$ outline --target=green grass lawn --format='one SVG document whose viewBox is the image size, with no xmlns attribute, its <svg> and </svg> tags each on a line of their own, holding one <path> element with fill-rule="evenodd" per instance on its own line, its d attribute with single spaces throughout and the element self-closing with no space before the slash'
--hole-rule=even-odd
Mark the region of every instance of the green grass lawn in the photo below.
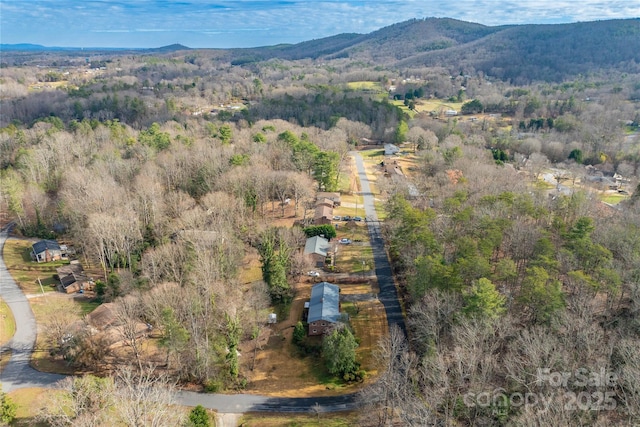
<svg viewBox="0 0 640 427">
<path fill-rule="evenodd" d="M 345 170 L 340 173 L 340 174 L 338 182 L 338 191 L 344 194 L 348 193 L 352 191 L 351 186 L 352 188 L 352 177 L 350 173 Z"/>
<path fill-rule="evenodd" d="M 43 289 L 45 292 L 54 291 L 57 282 L 53 277 L 56 272 L 56 267 L 70 263 L 66 260 L 43 263 L 38 263 L 31 260 L 30 255 L 32 242 L 27 240 L 9 239 L 5 244 L 3 254 L 5 263 L 11 275 L 25 293 L 41 293 Z M 38 279 L 40 279 L 42 286 L 38 283 Z"/>
<path fill-rule="evenodd" d="M 15 320 L 7 304 L 0 298 L 0 345 L 1 345 L 9 341 L 13 336 L 15 332 Z"/>
<path fill-rule="evenodd" d="M 416 112 L 428 112 L 442 110 L 455 110 L 460 112 L 463 102 L 450 102 L 446 100 L 438 99 L 432 99 L 426 100 L 420 99 L 416 104 Z"/>
<path fill-rule="evenodd" d="M 365 150 L 360 152 L 360 153 L 363 158 L 363 160 L 380 157 L 380 158 L 384 157 L 384 149 L 373 149 L 369 150 Z"/>
<path fill-rule="evenodd" d="M 376 202 L 374 206 L 376 211 L 376 215 L 377 215 L 379 221 L 383 221 L 386 219 L 387 213 L 383 202 Z"/>
<path fill-rule="evenodd" d="M 339 244 L 336 260 L 336 267 L 340 272 L 361 273 L 363 268 L 363 260 L 365 264 L 365 271 L 369 271 L 373 266 L 373 255 L 369 240 L 368 230 L 364 221 L 358 224 L 352 223 L 347 226 L 341 224 L 337 231 L 337 239 L 346 238 L 351 239 L 353 243 L 349 245 L 345 245 Z"/>
<path fill-rule="evenodd" d="M 534 183 L 535 188 L 543 190 L 548 189 L 552 189 L 556 187 L 556 186 L 541 179 L 540 179 Z"/>
<path fill-rule="evenodd" d="M 361 364 L 361 368 L 366 371 L 368 377 L 375 376 L 378 372 L 379 367 L 376 363 L 374 354 L 381 338 L 387 335 L 388 331 L 388 326 L 384 307 L 380 301 L 376 300 L 353 303 L 343 303 L 343 309 L 350 314 L 350 321 L 356 337 L 360 345 L 356 351 L 357 361 Z M 352 307 L 344 307 L 348 304 Z"/>
<path fill-rule="evenodd" d="M 417 113 L 417 111 L 409 109 L 408 107 L 404 105 L 404 101 L 400 100 L 391 100 L 390 102 L 395 106 L 399 107 L 399 108 L 411 118 L 413 118 Z"/>
<path fill-rule="evenodd" d="M 379 82 L 369 81 L 357 81 L 355 82 L 348 82 L 346 86 L 350 89 L 357 90 L 383 91 L 385 90 Z"/>
<path fill-rule="evenodd" d="M 627 199 L 629 196 L 624 195 L 620 194 L 603 194 L 599 197 L 603 202 L 608 203 L 614 205 L 619 203 Z"/>
<path fill-rule="evenodd" d="M 90 313 L 98 307 L 101 303 L 96 301 L 92 299 L 75 299 L 75 302 L 80 308 L 81 315 L 86 315 Z"/>
</svg>

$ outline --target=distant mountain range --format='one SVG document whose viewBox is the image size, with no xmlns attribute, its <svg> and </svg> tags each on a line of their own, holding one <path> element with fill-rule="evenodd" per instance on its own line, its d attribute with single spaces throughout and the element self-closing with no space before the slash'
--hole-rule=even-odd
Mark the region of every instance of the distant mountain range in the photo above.
<svg viewBox="0 0 640 427">
<path fill-rule="evenodd" d="M 426 66 L 441 66 L 449 69 L 451 73 L 473 74 L 479 71 L 494 77 L 519 83 L 528 83 L 535 80 L 548 81 L 561 81 L 567 77 L 615 69 L 623 72 L 640 73 L 640 19 L 614 20 L 575 23 L 571 24 L 490 26 L 444 18 L 413 19 L 392 25 L 366 35 L 346 34 L 297 44 L 251 49 L 239 49 L 231 50 L 234 62 L 238 64 L 275 57 L 285 59 L 320 58 L 350 58 L 392 67 L 403 68 Z"/>
<path fill-rule="evenodd" d="M 349 58 L 383 66 L 402 69 L 429 66 L 445 67 L 453 74 L 474 74 L 481 71 L 486 75 L 516 83 L 528 83 L 532 81 L 561 81 L 569 77 L 617 70 L 630 73 L 640 73 L 640 19 L 612 20 L 565 24 L 489 26 L 446 18 L 411 19 L 367 34 L 343 34 L 299 43 L 243 49 L 215 49 L 235 65 L 243 65 L 275 58 L 294 60 L 306 58 L 328 60 L 342 58 Z M 169 54 L 190 48 L 177 44 L 154 49 L 94 49 L 102 51 L 132 51 L 159 54 Z M 52 50 L 78 51 L 77 48 L 49 48 L 37 45 L 0 45 L 1 50 L 45 51 Z"/>
<path fill-rule="evenodd" d="M 32 44 L 25 43 L 21 44 L 0 44 L 0 51 L 11 51 L 34 52 L 41 51 L 45 52 L 56 51 L 76 52 L 80 51 L 95 52 L 115 51 L 113 52 L 130 51 L 151 52 L 158 53 L 167 53 L 190 49 L 190 48 L 180 44 L 174 44 L 157 48 L 119 48 L 97 47 L 84 48 L 74 47 L 57 47 L 45 46 L 37 44 Z"/>
</svg>

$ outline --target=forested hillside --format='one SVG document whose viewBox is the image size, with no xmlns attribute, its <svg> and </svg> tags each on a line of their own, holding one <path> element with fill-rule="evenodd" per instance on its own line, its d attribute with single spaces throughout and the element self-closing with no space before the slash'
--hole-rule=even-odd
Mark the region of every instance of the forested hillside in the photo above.
<svg viewBox="0 0 640 427">
<path fill-rule="evenodd" d="M 421 65 L 432 66 L 444 63 L 465 73 L 481 71 L 487 75 L 519 84 L 540 81 L 560 82 L 569 76 L 585 75 L 612 69 L 637 74 L 640 61 L 640 19 L 627 20 L 607 21 L 551 25 L 529 25 L 507 28 L 470 43 L 453 47 L 447 50 L 418 55 L 400 62 L 402 66 Z"/>
<path fill-rule="evenodd" d="M 525 84 L 535 81 L 560 82 L 568 77 L 612 70 L 637 73 L 640 66 L 640 20 L 636 19 L 573 23 L 569 24 L 502 26 L 491 27 L 445 18 L 428 18 L 423 20 L 413 20 L 393 25 L 365 35 L 344 35 L 285 47 L 252 50 L 246 55 L 239 51 L 234 53 L 244 62 L 248 62 L 253 54 L 254 58 L 277 57 L 285 59 L 318 58 L 349 58 L 392 67 L 407 68 L 425 66 L 444 66 L 452 74 L 474 74 L 482 71 L 485 75 L 519 84 Z"/>
</svg>

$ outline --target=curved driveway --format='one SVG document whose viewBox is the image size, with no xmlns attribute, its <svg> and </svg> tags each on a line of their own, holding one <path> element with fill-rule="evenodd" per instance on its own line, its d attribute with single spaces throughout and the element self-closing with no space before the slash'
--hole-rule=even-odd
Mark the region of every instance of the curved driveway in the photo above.
<svg viewBox="0 0 640 427">
<path fill-rule="evenodd" d="M 3 351 L 11 349 L 11 359 L 0 374 L 0 379 L 3 391 L 7 392 L 15 389 L 29 387 L 48 387 L 65 377 L 61 375 L 40 372 L 32 368 L 29 363 L 36 339 L 36 321 L 27 298 L 8 272 L 2 256 L 0 256 L 0 297 L 6 302 L 13 314 L 16 326 L 16 330 L 12 339 L 1 348 L 2 357 L 6 357 Z M 0 231 L 0 255 L 8 236 L 11 225 Z"/>
<path fill-rule="evenodd" d="M 12 340 L 4 347 L 12 350 L 11 360 L 0 375 L 4 392 L 27 387 L 50 387 L 65 376 L 39 372 L 31 367 L 29 363 L 36 337 L 36 322 L 27 299 L 10 275 L 1 255 L 8 234 L 6 229 L 0 232 L 0 295 L 10 307 L 16 321 L 16 332 Z M 327 397 L 293 398 L 273 397 L 243 394 L 234 395 L 206 394 L 179 390 L 176 394 L 176 403 L 187 406 L 195 406 L 199 405 L 225 413 L 264 412 L 307 412 L 314 410 L 321 412 L 330 412 L 352 410 L 357 407 L 356 394 Z M 396 325 L 405 333 L 405 323 L 397 293 L 374 205 L 374 197 L 371 192 L 362 157 L 357 153 L 352 153 L 355 159 L 364 201 L 364 206 L 375 264 L 375 272 L 378 280 L 380 291 L 378 298 L 384 306 L 389 326 Z"/>
</svg>

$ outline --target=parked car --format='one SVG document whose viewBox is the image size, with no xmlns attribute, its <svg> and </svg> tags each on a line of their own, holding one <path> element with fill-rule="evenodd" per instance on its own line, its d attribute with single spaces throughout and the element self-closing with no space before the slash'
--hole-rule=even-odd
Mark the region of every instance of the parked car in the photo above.
<svg viewBox="0 0 640 427">
<path fill-rule="evenodd" d="M 342 219 L 345 221 L 351 221 L 351 217 L 347 215 L 348 216 L 344 216 Z"/>
<path fill-rule="evenodd" d="M 333 219 L 335 221 L 339 221 L 343 218 L 340 216 L 334 216 Z"/>
<path fill-rule="evenodd" d="M 343 238 L 338 241 L 342 244 L 343 244 L 347 245 L 352 243 L 351 239 L 345 238 Z"/>
<path fill-rule="evenodd" d="M 353 218 L 354 221 L 358 221 L 358 222 L 362 221 L 362 217 L 357 216 Z"/>
<path fill-rule="evenodd" d="M 320 277 L 320 273 L 316 271 L 314 271 L 312 270 L 307 273 L 308 276 L 313 277 Z"/>
</svg>

